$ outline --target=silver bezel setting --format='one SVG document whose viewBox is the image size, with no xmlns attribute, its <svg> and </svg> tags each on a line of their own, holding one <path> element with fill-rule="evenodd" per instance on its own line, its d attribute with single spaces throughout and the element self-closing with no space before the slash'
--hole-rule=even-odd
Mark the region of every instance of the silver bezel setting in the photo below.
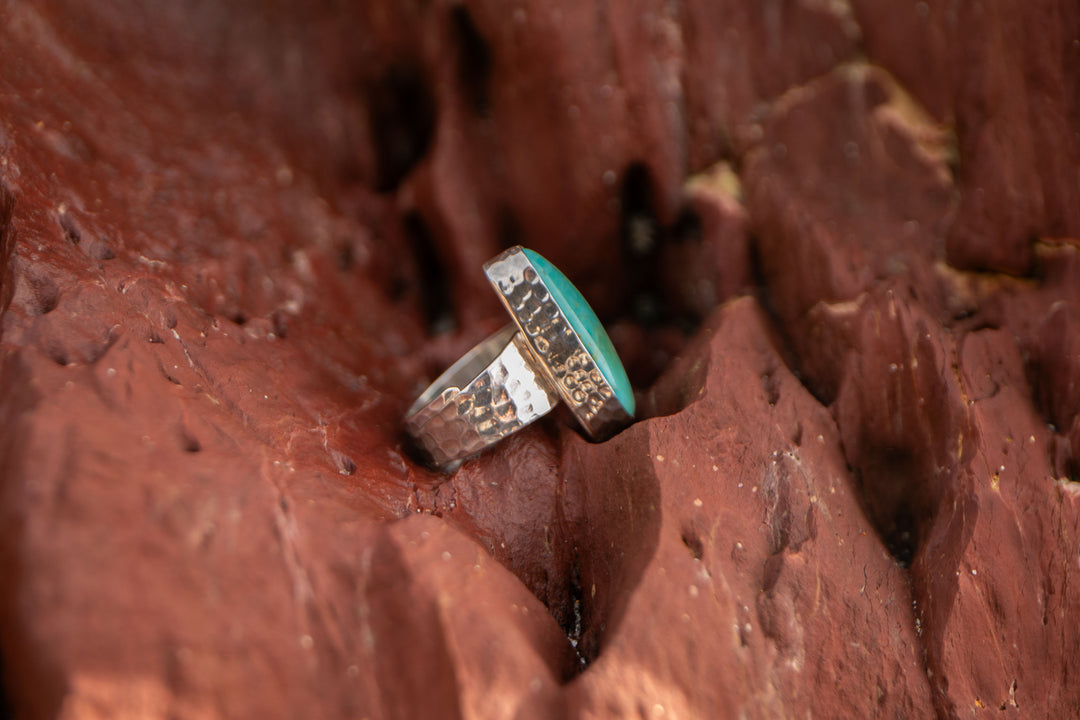
<svg viewBox="0 0 1080 720">
<path fill-rule="evenodd" d="M 485 264 L 484 271 L 526 342 L 539 367 L 582 426 L 593 439 L 605 439 L 632 421 L 632 417 L 623 406 L 577 333 L 569 323 L 541 277 L 519 245 L 505 251 Z"/>
</svg>

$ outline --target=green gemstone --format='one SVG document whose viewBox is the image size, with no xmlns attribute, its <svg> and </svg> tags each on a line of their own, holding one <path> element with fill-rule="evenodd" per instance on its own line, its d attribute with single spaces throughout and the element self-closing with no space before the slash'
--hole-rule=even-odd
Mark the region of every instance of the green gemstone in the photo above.
<svg viewBox="0 0 1080 720">
<path fill-rule="evenodd" d="M 560 308 L 572 328 L 580 338 L 584 347 L 592 357 L 601 373 L 628 414 L 634 416 L 635 402 L 633 391 L 623 366 L 605 330 L 586 300 L 572 283 L 552 264 L 542 256 L 528 248 L 522 250 Z"/>
</svg>

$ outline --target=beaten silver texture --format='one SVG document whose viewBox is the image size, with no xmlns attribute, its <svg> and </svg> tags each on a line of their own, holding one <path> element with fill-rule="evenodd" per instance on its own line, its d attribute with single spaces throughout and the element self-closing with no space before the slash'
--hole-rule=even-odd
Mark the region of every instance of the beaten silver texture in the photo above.
<svg viewBox="0 0 1080 720">
<path fill-rule="evenodd" d="M 473 348 L 443 374 L 419 397 L 406 414 L 406 429 L 438 465 L 445 467 L 480 451 L 548 413 L 560 399 L 565 402 L 590 436 L 602 440 L 632 420 L 520 246 L 507 250 L 484 265 L 485 273 L 515 322 Z"/>
<path fill-rule="evenodd" d="M 471 350 L 434 382 L 409 410 L 406 417 L 406 428 L 438 465 L 444 466 L 480 451 L 537 419 L 551 410 L 559 399 L 546 378 L 536 370 L 528 349 L 515 326 L 509 325 Z"/>
</svg>

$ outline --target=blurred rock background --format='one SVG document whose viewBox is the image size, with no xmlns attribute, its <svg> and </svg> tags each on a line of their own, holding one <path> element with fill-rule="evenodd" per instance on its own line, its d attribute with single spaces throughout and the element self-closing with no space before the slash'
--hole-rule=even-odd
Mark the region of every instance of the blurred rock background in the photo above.
<svg viewBox="0 0 1080 720">
<path fill-rule="evenodd" d="M 1062 0 L 983 2 L 752 1 L 502 2 L 77 2 L 1 0 L 0 38 L 0 714 L 15 718 L 1071 717 L 1080 714 L 1080 483 L 1080 5 Z M 401 414 L 437 372 L 506 320 L 479 267 L 502 248 L 519 243 L 538 249 L 574 280 L 606 323 L 639 392 L 640 420 L 608 443 L 590 445 L 559 417 L 544 421 L 445 476 L 418 467 L 402 448 Z"/>
</svg>

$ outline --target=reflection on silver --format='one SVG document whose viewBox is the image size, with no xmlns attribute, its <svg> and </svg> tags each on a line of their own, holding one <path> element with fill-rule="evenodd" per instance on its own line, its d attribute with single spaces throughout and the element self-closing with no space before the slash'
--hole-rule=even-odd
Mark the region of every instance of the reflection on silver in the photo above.
<svg viewBox="0 0 1080 720">
<path fill-rule="evenodd" d="M 440 467 L 475 453 L 532 422 L 550 411 L 559 399 L 547 380 L 536 369 L 521 337 L 514 325 L 509 325 L 471 350 L 444 373 L 418 399 L 406 414 L 406 428 Z"/>
</svg>

